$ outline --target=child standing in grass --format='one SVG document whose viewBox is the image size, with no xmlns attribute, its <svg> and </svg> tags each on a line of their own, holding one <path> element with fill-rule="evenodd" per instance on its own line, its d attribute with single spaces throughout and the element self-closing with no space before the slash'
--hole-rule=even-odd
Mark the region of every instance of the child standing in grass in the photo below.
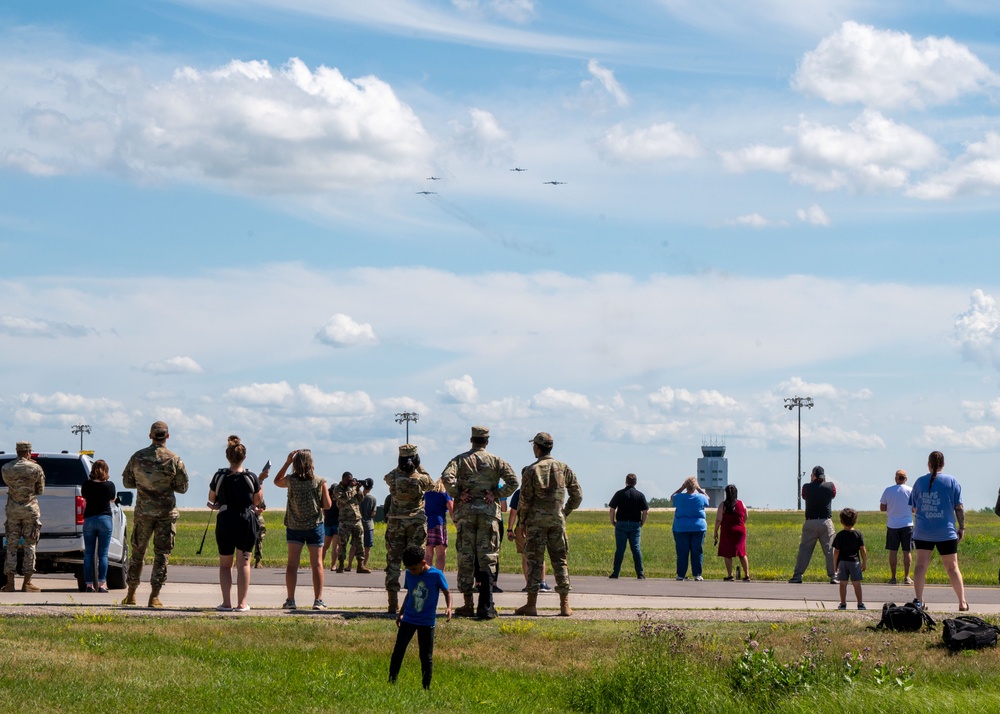
<svg viewBox="0 0 1000 714">
<path fill-rule="evenodd" d="M 395 683 L 407 648 L 414 634 L 417 633 L 423 688 L 429 690 L 431 682 L 434 636 L 439 595 L 443 592 L 446 605 L 446 617 L 449 622 L 452 614 L 451 596 L 444 574 L 426 563 L 424 548 L 411 544 L 405 548 L 402 554 L 402 562 L 406 569 L 405 586 L 407 593 L 396 620 L 397 637 L 390 664 L 389 681 Z"/>
<path fill-rule="evenodd" d="M 867 554 L 862 533 L 854 529 L 858 516 L 857 510 L 846 508 L 840 512 L 840 520 L 845 529 L 837 533 L 832 544 L 834 552 L 834 566 L 839 580 L 840 596 L 840 603 L 837 609 L 846 610 L 847 580 L 852 582 L 857 600 L 857 609 L 866 610 L 862 597 L 862 574 L 866 569 Z"/>
</svg>

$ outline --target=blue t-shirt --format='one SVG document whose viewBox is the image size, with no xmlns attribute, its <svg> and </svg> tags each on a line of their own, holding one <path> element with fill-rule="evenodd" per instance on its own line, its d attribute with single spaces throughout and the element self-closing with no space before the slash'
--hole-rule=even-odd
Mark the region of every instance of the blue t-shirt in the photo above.
<svg viewBox="0 0 1000 714">
<path fill-rule="evenodd" d="M 937 543 L 957 539 L 955 506 L 962 504 L 961 487 L 954 477 L 940 472 L 930 487 L 930 474 L 926 474 L 917 479 L 910 494 L 909 505 L 915 509 L 913 539 Z"/>
<path fill-rule="evenodd" d="M 405 600 L 402 616 L 402 620 L 410 624 L 418 626 L 436 626 L 436 613 L 440 591 L 449 589 L 443 572 L 431 566 L 427 571 L 419 575 L 414 575 L 406 569 L 405 584 L 408 595 Z"/>
<path fill-rule="evenodd" d="M 679 533 L 690 532 L 705 532 L 707 528 L 705 509 L 710 503 L 709 497 L 698 492 L 692 493 L 682 492 L 673 496 L 673 503 L 675 510 L 672 530 Z"/>
<path fill-rule="evenodd" d="M 446 524 L 448 511 L 446 504 L 454 499 L 446 492 L 428 491 L 424 493 L 424 507 L 427 520 L 426 527 L 431 528 Z"/>
</svg>

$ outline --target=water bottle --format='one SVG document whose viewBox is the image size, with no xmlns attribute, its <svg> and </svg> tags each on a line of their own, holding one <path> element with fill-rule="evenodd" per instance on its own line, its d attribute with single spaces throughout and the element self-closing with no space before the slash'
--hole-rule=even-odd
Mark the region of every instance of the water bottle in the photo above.
<svg viewBox="0 0 1000 714">
<path fill-rule="evenodd" d="M 741 580 L 741 566 L 738 565 L 736 568 L 736 580 Z"/>
</svg>

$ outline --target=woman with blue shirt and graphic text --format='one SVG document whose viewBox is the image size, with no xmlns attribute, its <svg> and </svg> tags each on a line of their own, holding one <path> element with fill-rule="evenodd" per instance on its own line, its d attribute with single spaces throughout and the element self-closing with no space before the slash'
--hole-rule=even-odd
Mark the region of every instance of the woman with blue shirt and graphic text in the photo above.
<svg viewBox="0 0 1000 714">
<path fill-rule="evenodd" d="M 917 479 L 912 488 L 909 502 L 914 511 L 913 541 L 916 552 L 916 562 L 914 570 L 914 589 L 917 603 L 921 605 L 926 576 L 933 550 L 937 548 L 951 584 L 958 598 L 960 612 L 970 610 L 965 597 L 964 584 L 957 557 L 958 545 L 964 536 L 965 520 L 960 485 L 953 476 L 943 473 L 944 457 L 940 451 L 933 451 L 928 458 L 929 473 Z"/>
<path fill-rule="evenodd" d="M 677 553 L 677 580 L 682 581 L 686 579 L 689 559 L 694 580 L 702 582 L 703 545 L 707 529 L 705 509 L 711 502 L 706 492 L 700 487 L 695 477 L 688 477 L 679 489 L 672 494 L 672 500 L 675 511 L 672 529 Z"/>
</svg>

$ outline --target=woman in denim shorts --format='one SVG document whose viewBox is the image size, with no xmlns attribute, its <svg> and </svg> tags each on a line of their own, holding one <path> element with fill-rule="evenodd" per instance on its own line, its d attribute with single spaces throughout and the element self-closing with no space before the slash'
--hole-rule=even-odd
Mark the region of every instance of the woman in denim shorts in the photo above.
<svg viewBox="0 0 1000 714">
<path fill-rule="evenodd" d="M 315 475 L 312 454 L 307 448 L 290 452 L 274 480 L 276 486 L 288 489 L 287 503 L 284 521 L 288 551 L 286 570 L 286 581 L 287 599 L 283 605 L 284 609 L 296 609 L 295 594 L 299 564 L 303 547 L 308 547 L 314 594 L 313 610 L 322 610 L 326 607 L 322 597 L 324 574 L 320 551 L 324 540 L 324 509 L 328 509 L 332 504 L 325 480 Z M 286 477 L 286 473 L 291 465 L 292 473 Z"/>
</svg>

